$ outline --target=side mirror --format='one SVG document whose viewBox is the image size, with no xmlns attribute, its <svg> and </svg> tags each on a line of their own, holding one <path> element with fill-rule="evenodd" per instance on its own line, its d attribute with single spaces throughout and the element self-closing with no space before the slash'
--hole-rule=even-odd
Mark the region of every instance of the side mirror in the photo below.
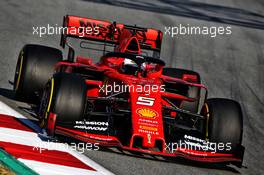
<svg viewBox="0 0 264 175">
<path fill-rule="evenodd" d="M 75 52 L 73 48 L 69 46 L 68 55 L 67 60 L 70 62 L 74 62 L 75 54 Z"/>
</svg>

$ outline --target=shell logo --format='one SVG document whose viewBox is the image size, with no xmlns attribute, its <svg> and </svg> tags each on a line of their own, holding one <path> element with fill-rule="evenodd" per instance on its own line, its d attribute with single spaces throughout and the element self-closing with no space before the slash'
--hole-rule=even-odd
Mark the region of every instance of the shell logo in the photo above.
<svg viewBox="0 0 264 175">
<path fill-rule="evenodd" d="M 158 113 L 155 111 L 151 109 L 147 108 L 139 108 L 138 110 L 137 108 L 137 112 L 136 110 L 137 114 L 138 114 L 142 117 L 149 118 L 154 118 L 158 116 Z"/>
</svg>

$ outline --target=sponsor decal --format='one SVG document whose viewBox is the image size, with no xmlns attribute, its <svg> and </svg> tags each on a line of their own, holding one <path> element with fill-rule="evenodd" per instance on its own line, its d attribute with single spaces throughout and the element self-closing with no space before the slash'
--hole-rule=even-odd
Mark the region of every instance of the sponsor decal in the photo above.
<svg viewBox="0 0 264 175">
<path fill-rule="evenodd" d="M 87 130 L 100 131 L 106 131 L 108 128 L 108 124 L 109 126 L 108 122 L 92 121 L 77 121 L 75 122 L 76 126 L 75 124 L 74 128 Z"/>
<path fill-rule="evenodd" d="M 155 135 L 159 135 L 159 132 L 150 131 L 141 129 L 139 129 L 138 132 L 142 133 Z"/>
<path fill-rule="evenodd" d="M 100 131 L 105 131 L 109 128 L 105 127 L 100 127 L 86 126 L 74 126 L 74 128 L 81 129 L 89 130 Z"/>
<path fill-rule="evenodd" d="M 139 118 L 139 120 L 138 121 L 143 123 L 144 121 L 144 124 L 148 124 L 146 123 L 153 124 L 158 124 L 158 121 L 154 120 L 145 119 L 143 118 Z"/>
<path fill-rule="evenodd" d="M 94 121 L 76 121 L 76 124 L 80 124 L 91 125 L 107 126 L 108 126 L 108 122 L 104 122 Z"/>
<path fill-rule="evenodd" d="M 159 135 L 158 128 L 156 127 L 149 126 L 143 125 L 139 125 L 138 133 L 139 132 L 148 134 Z M 148 138 L 149 140 L 149 135 Z"/>
<path fill-rule="evenodd" d="M 158 127 L 158 125 L 149 123 L 138 122 L 139 125 L 142 125 L 154 127 Z"/>
<path fill-rule="evenodd" d="M 199 138 L 188 135 L 184 135 L 184 139 L 186 139 L 198 142 L 202 143 L 207 142 L 207 141 Z"/>
<path fill-rule="evenodd" d="M 147 108 L 140 108 L 136 110 L 136 113 L 142 117 L 147 118 L 156 118 L 158 115 L 159 114 L 155 111 L 151 109 Z"/>
<path fill-rule="evenodd" d="M 158 128 L 154 127 L 147 126 L 143 125 L 140 125 L 139 128 L 144 130 L 153 131 L 158 131 Z"/>
</svg>

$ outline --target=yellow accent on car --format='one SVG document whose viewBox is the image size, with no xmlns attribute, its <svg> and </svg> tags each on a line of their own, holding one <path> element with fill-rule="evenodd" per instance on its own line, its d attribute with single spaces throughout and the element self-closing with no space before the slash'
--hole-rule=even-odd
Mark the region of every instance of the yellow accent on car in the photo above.
<svg viewBox="0 0 264 175">
<path fill-rule="evenodd" d="M 209 112 L 209 108 L 207 103 L 205 103 L 206 113 L 206 118 L 207 116 L 206 121 L 206 137 L 208 140 L 209 133 L 208 135 L 209 130 L 208 132 L 209 128 L 209 116 L 210 118 Z"/>
<path fill-rule="evenodd" d="M 51 89 L 49 99 L 48 105 L 45 115 L 45 119 L 47 119 L 48 114 L 50 110 L 52 100 L 53 96 L 54 86 L 54 80 L 52 77 L 51 82 Z"/>
<path fill-rule="evenodd" d="M 15 83 L 16 83 L 15 88 L 15 92 L 17 90 L 20 82 L 21 76 L 23 65 L 23 57 L 24 53 L 25 52 L 21 51 L 20 56 L 20 61 L 19 72 L 17 80 Z"/>
</svg>

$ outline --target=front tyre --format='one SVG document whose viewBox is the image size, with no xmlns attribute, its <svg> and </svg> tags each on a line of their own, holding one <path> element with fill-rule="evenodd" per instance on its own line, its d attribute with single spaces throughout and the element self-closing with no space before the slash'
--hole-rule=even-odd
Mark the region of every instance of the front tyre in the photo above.
<svg viewBox="0 0 264 175">
<path fill-rule="evenodd" d="M 52 76 L 54 71 L 54 67 L 57 62 L 61 61 L 63 57 L 61 51 L 57 49 L 49 47 L 38 45 L 25 45 L 21 51 L 18 58 L 16 68 L 14 79 L 14 84 L 13 88 L 15 93 L 15 99 L 31 103 L 37 103 L 39 99 L 38 100 L 38 95 L 42 94 L 42 90 L 45 86 L 45 85 Z"/>
<path fill-rule="evenodd" d="M 39 110 L 39 114 L 41 117 L 41 122 L 40 126 L 44 128 L 50 112 L 51 112 L 57 115 L 56 120 L 56 124 L 67 125 L 72 125 L 76 121 L 83 120 L 84 113 L 86 101 L 86 96 L 87 86 L 83 77 L 77 74 L 65 73 L 56 73 L 53 77 L 48 83 L 43 94 Z"/>
<path fill-rule="evenodd" d="M 208 99 L 204 106 L 203 111 L 207 111 L 205 115 L 207 116 L 206 127 L 206 136 L 209 140 L 210 142 L 215 143 L 219 143 L 227 145 L 228 144 L 232 151 L 234 151 L 240 146 L 242 142 L 243 126 L 243 120 L 242 111 L 239 103 L 233 100 L 220 98 L 211 98 L 213 99 Z M 220 151 L 231 151 L 229 150 L 217 150 Z"/>
</svg>

